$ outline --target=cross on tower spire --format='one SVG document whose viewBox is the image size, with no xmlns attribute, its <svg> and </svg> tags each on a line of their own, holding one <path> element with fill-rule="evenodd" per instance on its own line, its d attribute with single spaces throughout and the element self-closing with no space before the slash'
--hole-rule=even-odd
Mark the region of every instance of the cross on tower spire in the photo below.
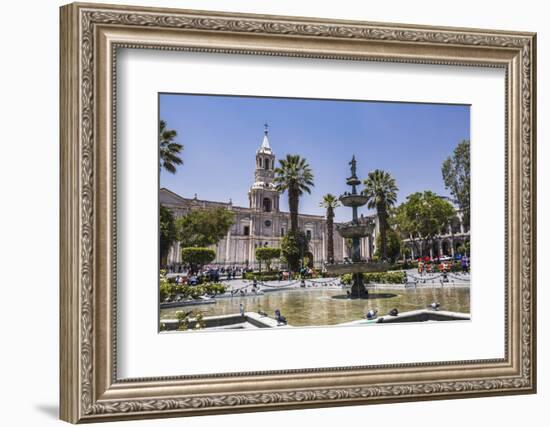
<svg viewBox="0 0 550 427">
<path fill-rule="evenodd" d="M 265 123 L 264 126 L 264 136 L 259 150 L 271 153 L 271 149 L 268 138 L 268 130 L 269 126 L 268 123 Z"/>
<path fill-rule="evenodd" d="M 261 145 L 256 152 L 255 180 L 249 192 L 249 198 L 250 208 L 266 212 L 278 212 L 279 208 L 279 192 L 274 184 L 275 166 L 275 155 L 270 146 L 268 132 L 269 134 L 269 126 L 267 122 L 264 125 L 264 133 Z"/>
</svg>

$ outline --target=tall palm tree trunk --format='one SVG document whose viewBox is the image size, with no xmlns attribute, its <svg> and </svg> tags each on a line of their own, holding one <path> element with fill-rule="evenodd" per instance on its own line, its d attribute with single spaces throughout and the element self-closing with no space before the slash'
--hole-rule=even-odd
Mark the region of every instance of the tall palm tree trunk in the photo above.
<svg viewBox="0 0 550 427">
<path fill-rule="evenodd" d="M 334 261 L 334 250 L 333 227 L 333 220 L 334 214 L 330 208 L 328 216 L 327 217 L 327 227 L 328 249 L 327 248 L 328 255 L 328 259 L 329 263 L 333 263 Z"/>
<path fill-rule="evenodd" d="M 324 195 L 320 205 L 321 206 L 326 208 L 326 221 L 327 251 L 327 261 L 330 263 L 334 263 L 334 239 L 333 235 L 334 227 L 334 218 L 335 216 L 334 209 L 340 205 L 338 198 L 330 193 Z"/>
<path fill-rule="evenodd" d="M 382 170 L 377 169 L 369 173 L 368 178 L 364 181 L 365 187 L 363 194 L 367 195 L 369 199 L 367 206 L 371 209 L 376 208 L 379 223 L 380 239 L 380 249 L 381 257 L 383 261 L 387 260 L 387 251 L 388 209 L 396 203 L 397 199 L 397 194 L 398 189 L 395 180 L 389 173 Z"/>
<path fill-rule="evenodd" d="M 377 212 L 380 224 L 379 223 L 381 242 L 381 255 L 382 261 L 387 261 L 387 224 L 386 217 L 385 202 L 379 204 L 377 208 Z"/>
<path fill-rule="evenodd" d="M 288 190 L 289 208 L 290 213 L 291 231 L 295 234 L 298 230 L 298 213 L 299 195 L 299 191 L 293 188 Z"/>
</svg>

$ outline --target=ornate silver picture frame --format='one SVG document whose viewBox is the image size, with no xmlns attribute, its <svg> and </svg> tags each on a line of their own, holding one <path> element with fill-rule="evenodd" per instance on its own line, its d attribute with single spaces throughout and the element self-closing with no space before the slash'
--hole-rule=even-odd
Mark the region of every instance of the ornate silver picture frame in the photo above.
<svg viewBox="0 0 550 427">
<path fill-rule="evenodd" d="M 61 7 L 61 40 L 60 122 L 61 148 L 60 257 L 60 418 L 71 423 L 289 409 L 527 393 L 536 392 L 536 74 L 536 35 L 531 33 L 391 24 L 119 6 L 77 3 Z M 118 49 L 143 49 L 306 58 L 325 60 L 362 61 L 502 68 L 506 76 L 502 94 L 505 99 L 505 175 L 500 178 L 505 184 L 504 265 L 505 284 L 504 358 L 493 359 L 332 367 L 146 378 L 121 379 L 117 374 L 117 338 L 116 127 L 116 65 Z"/>
</svg>

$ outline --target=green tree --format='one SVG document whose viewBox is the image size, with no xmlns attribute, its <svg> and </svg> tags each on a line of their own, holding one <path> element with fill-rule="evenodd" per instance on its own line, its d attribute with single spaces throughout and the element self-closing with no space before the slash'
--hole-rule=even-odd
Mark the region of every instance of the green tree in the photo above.
<svg viewBox="0 0 550 427">
<path fill-rule="evenodd" d="M 381 239 L 380 250 L 381 248 L 381 256 L 383 261 L 387 260 L 387 248 L 386 235 L 388 227 L 388 210 L 396 203 L 398 190 L 395 179 L 387 172 L 382 170 L 376 169 L 368 174 L 368 178 L 364 180 L 365 187 L 362 193 L 368 197 L 367 207 L 371 209 L 376 209 L 379 223 L 379 228 Z"/>
<path fill-rule="evenodd" d="M 225 237 L 229 229 L 234 222 L 234 213 L 224 208 L 215 208 L 213 209 L 199 209 L 190 211 L 189 213 L 176 219 L 177 239 L 182 247 L 205 247 L 216 244 Z"/>
<path fill-rule="evenodd" d="M 280 257 L 281 253 L 280 248 L 266 247 L 260 247 L 255 250 L 255 256 L 260 262 L 265 260 L 268 271 L 272 270 L 271 269 L 271 264 L 272 260 Z M 261 272 L 261 267 L 260 270 Z"/>
<path fill-rule="evenodd" d="M 470 241 L 468 240 L 462 244 L 457 247 L 457 252 L 462 255 L 470 255 Z"/>
<path fill-rule="evenodd" d="M 311 193 L 311 187 L 314 187 L 312 170 L 306 160 L 298 155 L 293 155 L 287 154 L 286 158 L 279 160 L 280 166 L 275 169 L 275 177 L 274 181 L 278 190 L 282 192 L 287 191 L 290 215 L 291 229 L 294 233 L 298 231 L 298 215 L 299 199 L 304 192 Z"/>
<path fill-rule="evenodd" d="M 320 206 L 326 208 L 326 217 L 327 221 L 326 225 L 327 229 L 327 258 L 329 263 L 334 263 L 334 239 L 333 235 L 334 227 L 334 209 L 340 205 L 340 203 L 336 196 L 329 193 L 324 195 L 322 200 Z"/>
<path fill-rule="evenodd" d="M 160 248 L 160 261 L 162 265 L 167 264 L 166 260 L 169 250 L 171 246 L 176 240 L 176 234 L 177 236 L 175 221 L 173 215 L 171 211 L 165 207 L 161 205 L 160 208 L 160 215 L 159 228 L 160 240 L 159 244 Z"/>
<path fill-rule="evenodd" d="M 395 262 L 400 255 L 402 248 L 402 244 L 401 239 L 398 233 L 390 227 L 388 227 L 387 232 L 387 255 L 391 262 Z M 381 234 L 377 234 L 376 241 L 377 249 L 375 252 L 375 257 L 380 257 L 381 238 Z"/>
<path fill-rule="evenodd" d="M 161 302 L 165 300 L 167 298 L 171 296 L 173 287 L 169 282 L 165 275 L 165 271 L 161 270 L 159 278 L 159 292 L 160 300 Z"/>
<path fill-rule="evenodd" d="M 213 261 L 216 256 L 216 252 L 212 249 L 201 247 L 183 247 L 181 253 L 182 262 L 190 265 L 191 272 L 194 273 L 198 271 L 201 267 Z"/>
<path fill-rule="evenodd" d="M 452 155 L 443 162 L 441 170 L 445 186 L 453 196 L 453 200 L 462 211 L 463 215 L 463 223 L 469 227 L 470 223 L 470 140 L 462 140 L 455 148 Z"/>
<path fill-rule="evenodd" d="M 411 240 L 416 247 L 418 252 L 421 252 L 418 243 L 421 242 L 427 243 L 433 241 L 450 222 L 455 214 L 454 209 L 451 203 L 441 197 L 430 191 L 417 192 L 408 196 L 406 201 L 396 208 L 393 219 L 399 232 Z"/>
<path fill-rule="evenodd" d="M 307 251 L 308 245 L 308 239 L 304 232 L 298 231 L 295 232 L 291 231 L 281 239 L 281 251 L 282 255 L 288 264 L 290 271 L 298 271 L 300 268 L 300 263 L 302 258 Z"/>
<path fill-rule="evenodd" d="M 159 127 L 159 162 L 160 160 L 159 168 L 167 171 L 173 174 L 176 172 L 176 165 L 180 165 L 183 164 L 183 160 L 181 159 L 180 154 L 183 149 L 183 145 L 174 141 L 177 136 L 177 131 L 166 129 L 167 125 L 164 120 L 160 120 Z"/>
<path fill-rule="evenodd" d="M 175 316 L 179 323 L 178 330 L 185 331 L 189 330 L 192 321 L 194 320 L 195 324 L 193 329 L 201 329 L 206 327 L 206 322 L 204 321 L 204 317 L 203 313 L 199 312 L 200 311 L 189 310 L 185 312 L 181 310 L 175 312 Z"/>
</svg>

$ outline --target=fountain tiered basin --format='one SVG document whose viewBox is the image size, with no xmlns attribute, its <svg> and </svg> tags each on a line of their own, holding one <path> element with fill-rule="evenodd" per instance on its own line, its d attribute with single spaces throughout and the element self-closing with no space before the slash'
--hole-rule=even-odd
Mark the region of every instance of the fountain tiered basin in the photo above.
<svg viewBox="0 0 550 427">
<path fill-rule="evenodd" d="M 363 273 L 368 272 L 380 272 L 387 271 L 388 267 L 387 263 L 381 262 L 365 262 L 361 257 L 360 240 L 365 237 L 371 235 L 375 225 L 373 221 L 362 217 L 358 218 L 358 207 L 364 206 L 369 201 L 369 197 L 357 192 L 357 186 L 361 184 L 361 180 L 356 176 L 356 164 L 355 155 L 350 162 L 351 170 L 351 176 L 346 179 L 346 184 L 352 187 L 350 192 L 346 192 L 339 197 L 339 199 L 343 206 L 352 208 L 353 216 L 352 221 L 345 223 L 336 225 L 336 230 L 341 237 L 352 240 L 351 261 L 347 260 L 342 263 L 333 263 L 326 266 L 328 273 L 341 274 L 352 273 L 352 283 L 351 292 L 347 292 L 350 298 L 368 298 L 368 292 L 364 286 Z"/>
<path fill-rule="evenodd" d="M 357 224 L 350 222 L 351 223 L 337 224 L 336 229 L 340 236 L 344 238 L 361 238 L 371 234 L 375 224 L 370 223 L 364 224 L 359 223 Z"/>
<path fill-rule="evenodd" d="M 341 196 L 340 195 L 339 199 L 342 204 L 343 205 L 347 207 L 359 207 L 364 205 L 368 202 L 368 198 L 366 196 L 359 194 L 345 194 Z"/>
</svg>

